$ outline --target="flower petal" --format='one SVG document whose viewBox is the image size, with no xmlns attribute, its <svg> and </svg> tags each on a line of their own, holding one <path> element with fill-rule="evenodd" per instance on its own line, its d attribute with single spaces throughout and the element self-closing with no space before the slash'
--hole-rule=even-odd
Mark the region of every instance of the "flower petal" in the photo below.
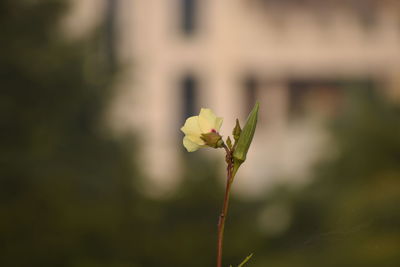
<svg viewBox="0 0 400 267">
<path fill-rule="evenodd" d="M 188 152 L 193 152 L 199 149 L 200 147 L 199 145 L 193 142 L 186 136 L 185 136 L 183 140 L 183 144 L 185 148 L 186 148 Z"/>
<path fill-rule="evenodd" d="M 205 145 L 205 143 L 201 138 L 201 136 L 197 135 L 190 134 L 185 136 L 186 137 L 192 142 L 195 143 L 200 146 Z"/>
<path fill-rule="evenodd" d="M 202 108 L 199 115 L 198 123 L 203 134 L 204 133 L 208 133 L 213 129 L 215 128 L 216 124 L 216 122 L 215 124 L 217 118 L 215 114 L 209 109 Z"/>
<path fill-rule="evenodd" d="M 201 131 L 199 125 L 199 117 L 197 116 L 192 116 L 186 120 L 184 125 L 181 129 L 182 132 L 186 134 L 196 134 L 201 135 L 202 132 Z"/>
<path fill-rule="evenodd" d="M 199 116 L 193 116 L 189 118 L 188 118 L 185 123 L 181 130 L 186 135 L 185 138 L 189 138 L 190 140 L 198 145 L 204 145 L 204 141 L 201 139 L 201 135 L 202 133 L 199 126 Z"/>
<path fill-rule="evenodd" d="M 202 134 L 207 134 L 213 132 L 218 132 L 221 127 L 223 119 L 218 117 L 209 109 L 202 108 L 200 112 L 199 116 L 193 116 L 187 119 L 184 125 L 181 130 L 185 135 L 183 140 L 183 144 L 187 150 L 187 151 L 192 152 L 202 147 L 206 147 L 205 141 L 202 138 Z"/>
<path fill-rule="evenodd" d="M 217 117 L 214 125 L 215 128 L 214 129 L 218 132 L 219 132 L 223 122 L 223 118 L 219 117 Z"/>
</svg>

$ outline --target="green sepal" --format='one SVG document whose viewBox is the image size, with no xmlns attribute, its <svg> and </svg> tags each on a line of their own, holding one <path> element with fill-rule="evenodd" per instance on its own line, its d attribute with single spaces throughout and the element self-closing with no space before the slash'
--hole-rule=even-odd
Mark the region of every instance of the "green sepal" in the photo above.
<svg viewBox="0 0 400 267">
<path fill-rule="evenodd" d="M 232 150 L 232 142 L 229 136 L 228 137 L 226 140 L 226 143 L 229 149 Z"/>
<path fill-rule="evenodd" d="M 214 132 L 210 132 L 210 133 L 203 134 L 201 135 L 201 139 L 204 141 L 207 146 L 214 148 L 219 148 L 223 146 L 223 142 L 222 138 L 218 133 Z"/>
<path fill-rule="evenodd" d="M 233 155 L 234 167 L 233 174 L 235 174 L 240 166 L 246 159 L 247 153 L 252 142 L 255 131 L 257 124 L 258 115 L 259 107 L 259 103 L 257 102 L 250 113 L 247 119 L 245 126 L 244 126 L 236 145 Z"/>
<path fill-rule="evenodd" d="M 236 124 L 232 132 L 233 138 L 234 136 L 235 143 L 237 142 L 240 137 L 241 132 L 242 130 L 240 126 L 239 120 L 237 118 L 236 120 Z"/>
</svg>

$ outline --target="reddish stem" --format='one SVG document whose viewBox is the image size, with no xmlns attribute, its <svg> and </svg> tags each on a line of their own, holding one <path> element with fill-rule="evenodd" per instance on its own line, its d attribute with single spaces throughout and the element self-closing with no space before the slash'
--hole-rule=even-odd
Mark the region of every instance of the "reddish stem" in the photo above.
<svg viewBox="0 0 400 267">
<path fill-rule="evenodd" d="M 219 217 L 218 228 L 217 254 L 217 267 L 222 267 L 222 260 L 223 240 L 224 230 L 226 217 L 227 217 L 229 202 L 231 184 L 232 184 L 233 180 L 232 169 L 233 171 L 232 152 L 225 145 L 224 147 L 227 153 L 226 157 L 227 165 L 228 163 L 227 170 L 227 181 L 225 193 L 223 203 L 222 210 Z"/>
</svg>

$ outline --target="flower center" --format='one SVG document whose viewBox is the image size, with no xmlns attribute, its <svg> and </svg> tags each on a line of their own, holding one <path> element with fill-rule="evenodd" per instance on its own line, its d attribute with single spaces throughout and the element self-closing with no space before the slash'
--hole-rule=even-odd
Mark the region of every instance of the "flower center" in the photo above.
<svg viewBox="0 0 400 267">
<path fill-rule="evenodd" d="M 214 129 L 211 129 L 211 132 L 216 133 L 218 132 Z"/>
</svg>

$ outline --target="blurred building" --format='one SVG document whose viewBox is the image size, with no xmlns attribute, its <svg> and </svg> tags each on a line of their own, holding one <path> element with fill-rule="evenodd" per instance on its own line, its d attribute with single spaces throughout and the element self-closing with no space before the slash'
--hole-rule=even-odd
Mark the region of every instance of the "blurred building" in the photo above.
<svg viewBox="0 0 400 267">
<path fill-rule="evenodd" d="M 247 114 L 256 100 L 261 102 L 259 127 L 247 162 L 238 174 L 247 179 L 238 179 L 239 187 L 254 193 L 277 181 L 284 181 L 288 177 L 297 176 L 299 183 L 303 182 L 314 159 L 320 155 L 321 146 L 327 138 L 315 122 L 330 116 L 339 110 L 346 89 L 355 86 L 381 90 L 390 96 L 398 97 L 400 66 L 400 1 L 368 0 L 204 0 L 104 0 L 105 10 L 112 8 L 114 23 L 116 50 L 123 69 L 118 85 L 120 93 L 115 102 L 112 119 L 113 126 L 120 132 L 135 130 L 141 134 L 143 149 L 143 165 L 161 188 L 171 187 L 179 176 L 181 160 L 185 155 L 181 142 L 182 136 L 179 130 L 187 117 L 198 113 L 200 107 L 209 107 L 225 119 L 221 134 L 229 135 L 237 116 L 243 123 Z M 96 8 L 81 4 L 85 9 L 98 10 L 99 1 L 87 0 L 82 2 L 91 2 Z"/>
</svg>

